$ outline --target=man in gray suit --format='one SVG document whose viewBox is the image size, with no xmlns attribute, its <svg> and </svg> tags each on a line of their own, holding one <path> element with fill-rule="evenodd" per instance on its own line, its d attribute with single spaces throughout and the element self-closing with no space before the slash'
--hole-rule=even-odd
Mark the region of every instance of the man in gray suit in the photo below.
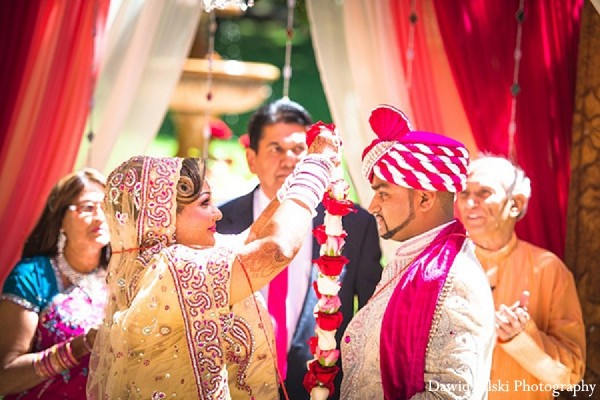
<svg viewBox="0 0 600 400">
<path fill-rule="evenodd" d="M 249 122 L 248 133 L 250 141 L 246 154 L 249 170 L 259 178 L 259 184 L 252 192 L 219 205 L 223 218 L 217 222 L 217 232 L 225 234 L 239 233 L 248 228 L 270 201 L 294 167 L 306 154 L 306 130 L 312 123 L 310 115 L 302 106 L 287 99 L 280 99 L 258 109 Z M 307 370 L 306 362 L 312 358 L 307 341 L 313 335 L 316 323 L 312 312 L 317 301 L 312 285 L 317 276 L 317 269 L 311 261 L 319 257 L 319 245 L 311 235 L 307 235 L 303 246 L 282 278 L 287 288 L 285 299 L 285 325 L 283 329 L 277 326 L 277 318 L 270 307 L 270 311 L 275 320 L 276 334 L 287 353 L 287 360 L 278 354 L 280 370 L 290 399 L 309 399 L 309 394 L 301 384 Z M 378 232 L 375 219 L 363 209 L 356 205 L 358 212 L 343 217 L 344 228 L 348 234 L 343 253 L 350 261 L 344 268 L 340 277 L 342 284 L 339 294 L 342 304 L 343 322 L 336 334 L 338 345 L 342 335 L 355 310 L 355 297 L 359 308 L 366 304 L 380 279 L 382 271 Z M 275 279 L 270 285 L 260 289 L 269 305 L 273 304 Z M 313 221 L 314 228 L 323 224 L 324 209 L 321 204 Z M 329 398 L 339 399 L 341 370 L 335 381 L 335 394 Z"/>
</svg>

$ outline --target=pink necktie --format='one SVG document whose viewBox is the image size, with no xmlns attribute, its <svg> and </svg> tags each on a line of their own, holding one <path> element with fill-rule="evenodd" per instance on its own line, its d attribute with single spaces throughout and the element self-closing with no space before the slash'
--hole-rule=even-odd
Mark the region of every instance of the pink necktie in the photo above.
<svg viewBox="0 0 600 400">
<path fill-rule="evenodd" d="M 285 380 L 287 368 L 287 340 L 286 307 L 286 299 L 288 287 L 288 268 L 286 267 L 272 280 L 269 286 L 268 297 L 268 309 L 270 314 L 274 320 L 275 324 L 274 328 L 276 343 L 276 347 L 278 366 L 282 379 Z"/>
</svg>

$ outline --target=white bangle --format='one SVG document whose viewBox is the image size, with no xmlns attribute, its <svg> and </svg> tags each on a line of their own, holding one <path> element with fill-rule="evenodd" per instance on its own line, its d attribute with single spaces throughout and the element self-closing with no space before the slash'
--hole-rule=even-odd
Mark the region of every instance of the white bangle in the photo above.
<svg viewBox="0 0 600 400">
<path fill-rule="evenodd" d="M 286 179 L 284 183 L 277 193 L 277 197 L 280 202 L 286 199 L 294 199 L 299 201 L 306 205 L 311 211 L 312 215 L 316 215 L 315 210 L 317 206 L 321 201 L 326 189 L 330 186 L 331 174 L 334 169 L 334 164 L 327 158 L 319 154 L 311 154 L 299 162 L 292 173 Z"/>
<path fill-rule="evenodd" d="M 276 195 L 280 202 L 285 198 L 291 184 L 293 183 L 296 176 L 303 168 L 303 164 L 315 164 L 323 166 L 327 169 L 328 177 L 329 175 L 330 179 L 332 174 L 335 169 L 335 166 L 331 160 L 320 154 L 309 154 L 302 160 L 297 164 L 294 170 L 286 179 L 282 185 L 279 189 Z"/>
<path fill-rule="evenodd" d="M 330 176 L 334 170 L 335 166 L 331 159 L 326 156 L 322 154 L 309 154 L 300 162 L 317 163 L 318 163 L 325 166 L 327 170 L 328 175 Z"/>
</svg>

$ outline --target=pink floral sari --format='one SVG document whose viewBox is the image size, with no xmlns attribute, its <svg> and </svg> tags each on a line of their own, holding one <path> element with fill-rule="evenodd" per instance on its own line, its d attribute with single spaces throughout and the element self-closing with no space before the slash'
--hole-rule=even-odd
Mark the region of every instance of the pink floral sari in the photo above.
<svg viewBox="0 0 600 400">
<path fill-rule="evenodd" d="M 35 339 L 33 351 L 37 352 L 68 339 L 82 334 L 92 327 L 98 326 L 102 321 L 107 291 L 105 285 L 97 285 L 93 291 L 74 286 L 64 292 L 57 294 L 40 314 Z M 14 399 L 76 399 L 85 398 L 85 390 L 88 373 L 89 355 L 80 360 L 79 365 L 63 372 L 18 395 L 9 395 L 4 397 L 5 400 Z"/>
</svg>

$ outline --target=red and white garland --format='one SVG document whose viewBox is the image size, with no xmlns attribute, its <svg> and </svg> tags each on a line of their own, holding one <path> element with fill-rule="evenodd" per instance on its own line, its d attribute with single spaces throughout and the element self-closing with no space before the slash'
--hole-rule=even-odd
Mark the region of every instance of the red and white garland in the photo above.
<svg viewBox="0 0 600 400">
<path fill-rule="evenodd" d="M 341 303 L 338 293 L 341 287 L 339 276 L 343 268 L 350 261 L 341 254 L 347 234 L 343 228 L 342 217 L 352 212 L 356 212 L 353 202 L 347 199 L 349 190 L 349 186 L 344 179 L 343 171 L 340 164 L 332 174 L 331 184 L 323 199 L 325 210 L 324 224 L 314 229 L 313 234 L 320 246 L 320 256 L 317 260 L 313 260 L 319 268 L 318 278 L 313 286 L 318 299 L 314 312 L 317 325 L 315 329 L 316 336 L 311 337 L 309 341 L 310 348 L 314 358 L 307 363 L 308 371 L 304 377 L 303 384 L 314 400 L 325 400 L 329 395 L 334 393 L 334 380 L 340 368 L 336 366 L 340 353 L 337 347 L 335 334 L 342 322 Z M 309 128 L 307 132 L 307 142 L 308 146 L 322 130 L 335 131 L 335 125 L 318 122 Z"/>
</svg>

